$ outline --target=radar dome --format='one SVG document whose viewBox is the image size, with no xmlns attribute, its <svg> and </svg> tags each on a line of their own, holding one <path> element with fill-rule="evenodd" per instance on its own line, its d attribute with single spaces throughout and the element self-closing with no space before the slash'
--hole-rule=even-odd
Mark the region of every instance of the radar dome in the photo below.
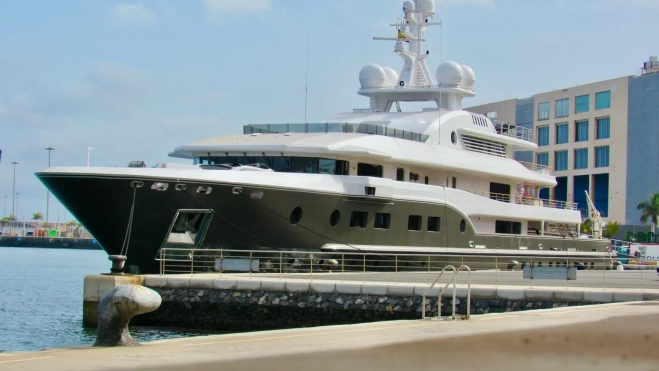
<svg viewBox="0 0 659 371">
<path fill-rule="evenodd" d="M 473 90 L 473 88 L 475 81 L 475 74 L 474 72 L 469 66 L 465 65 L 461 65 L 461 67 L 463 71 L 463 79 L 461 83 L 461 87 L 467 90 Z"/>
<path fill-rule="evenodd" d="M 459 87 L 463 79 L 464 74 L 463 70 L 459 64 L 453 61 L 446 61 L 439 65 L 436 71 L 436 76 L 439 87 L 440 86 Z"/>
<path fill-rule="evenodd" d="M 384 68 L 377 64 L 368 64 L 361 69 L 359 76 L 360 83 L 362 88 L 380 88 L 384 86 L 386 82 L 386 73 Z"/>
<path fill-rule="evenodd" d="M 414 2 L 410 0 L 407 0 L 403 2 L 403 11 L 406 12 L 414 12 L 415 8 L 415 6 Z"/>
<path fill-rule="evenodd" d="M 434 14 L 435 14 L 435 1 L 433 0 L 416 0 L 416 12 L 421 12 L 423 18 L 426 18 Z"/>
<path fill-rule="evenodd" d="M 384 67 L 386 78 L 384 86 L 387 87 L 392 87 L 397 85 L 398 81 L 398 75 L 396 71 L 392 68 L 388 67 Z"/>
</svg>

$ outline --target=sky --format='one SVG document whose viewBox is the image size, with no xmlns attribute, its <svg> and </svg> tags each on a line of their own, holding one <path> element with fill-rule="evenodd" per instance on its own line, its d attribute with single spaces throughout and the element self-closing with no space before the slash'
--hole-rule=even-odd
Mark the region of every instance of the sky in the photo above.
<svg viewBox="0 0 659 371">
<path fill-rule="evenodd" d="M 80 0 L 0 0 L 0 214 L 11 214 L 14 160 L 16 164 L 16 214 L 30 219 L 33 212 L 46 212 L 46 190 L 33 173 L 48 166 L 48 147 L 56 148 L 51 153 L 51 166 L 85 166 L 89 145 L 91 166 L 126 166 L 130 160 L 143 160 L 150 166 L 164 161 L 189 163 L 166 155 L 179 145 L 214 136 L 241 133 L 244 124 L 305 122 L 305 85 L 308 89 L 307 122 L 318 121 L 334 114 L 368 106 L 368 99 L 357 95 L 359 70 L 372 62 L 400 70 L 403 60 L 393 53 L 393 42 L 371 40 L 373 36 L 395 37 L 395 28 L 388 26 L 401 17 L 402 0 L 144 0 L 140 1 Z M 655 31 L 658 0 L 435 0 L 444 25 L 427 30 L 428 65 L 432 74 L 441 61 L 452 60 L 471 66 L 476 73 L 475 96 L 464 102 L 465 107 L 513 98 L 525 98 L 537 93 L 634 74 L 650 56 L 659 54 Z M 73 219 L 51 194 L 50 222 Z"/>
</svg>

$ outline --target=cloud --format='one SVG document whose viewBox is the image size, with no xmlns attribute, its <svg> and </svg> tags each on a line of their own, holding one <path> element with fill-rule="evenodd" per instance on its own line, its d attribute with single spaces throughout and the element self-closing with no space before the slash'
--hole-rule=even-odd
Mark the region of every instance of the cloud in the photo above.
<svg viewBox="0 0 659 371">
<path fill-rule="evenodd" d="M 270 0 L 204 0 L 206 9 L 210 17 L 216 19 L 224 17 L 233 14 L 263 13 L 270 8 Z"/>
<path fill-rule="evenodd" d="M 156 21 L 156 14 L 150 9 L 138 4 L 118 4 L 112 8 L 111 15 L 112 20 L 116 25 L 138 27 L 150 27 L 154 25 Z"/>
</svg>

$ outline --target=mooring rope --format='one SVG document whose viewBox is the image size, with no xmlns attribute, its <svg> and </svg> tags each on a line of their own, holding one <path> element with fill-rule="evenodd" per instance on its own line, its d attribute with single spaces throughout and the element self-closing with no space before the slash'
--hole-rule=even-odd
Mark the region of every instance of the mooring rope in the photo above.
<svg viewBox="0 0 659 371">
<path fill-rule="evenodd" d="M 144 184 L 143 182 L 133 181 L 130 186 L 134 189 L 132 202 L 129 219 L 124 240 L 122 247 L 121 254 L 119 254 L 125 256 L 127 255 L 130 238 L 130 235 L 132 230 L 132 226 L 136 197 L 136 193 L 137 189 L 142 187 Z"/>
</svg>

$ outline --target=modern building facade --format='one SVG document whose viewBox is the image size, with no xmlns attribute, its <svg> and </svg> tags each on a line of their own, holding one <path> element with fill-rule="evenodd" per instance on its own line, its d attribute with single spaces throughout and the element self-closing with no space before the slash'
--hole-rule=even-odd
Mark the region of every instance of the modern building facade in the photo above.
<svg viewBox="0 0 659 371">
<path fill-rule="evenodd" d="M 533 128 L 538 149 L 534 152 L 516 152 L 516 159 L 552 167 L 558 185 L 552 189 L 542 189 L 536 197 L 577 203 L 585 218 L 587 208 L 585 191 L 589 192 L 596 207 L 606 221 L 616 221 L 626 225 L 640 225 L 640 212 L 635 208 L 638 203 L 647 199 L 650 194 L 659 192 L 659 66 L 656 57 L 652 57 L 637 74 L 538 94 L 526 99 L 513 99 L 467 108 L 470 111 L 483 114 L 494 119 Z"/>
</svg>

